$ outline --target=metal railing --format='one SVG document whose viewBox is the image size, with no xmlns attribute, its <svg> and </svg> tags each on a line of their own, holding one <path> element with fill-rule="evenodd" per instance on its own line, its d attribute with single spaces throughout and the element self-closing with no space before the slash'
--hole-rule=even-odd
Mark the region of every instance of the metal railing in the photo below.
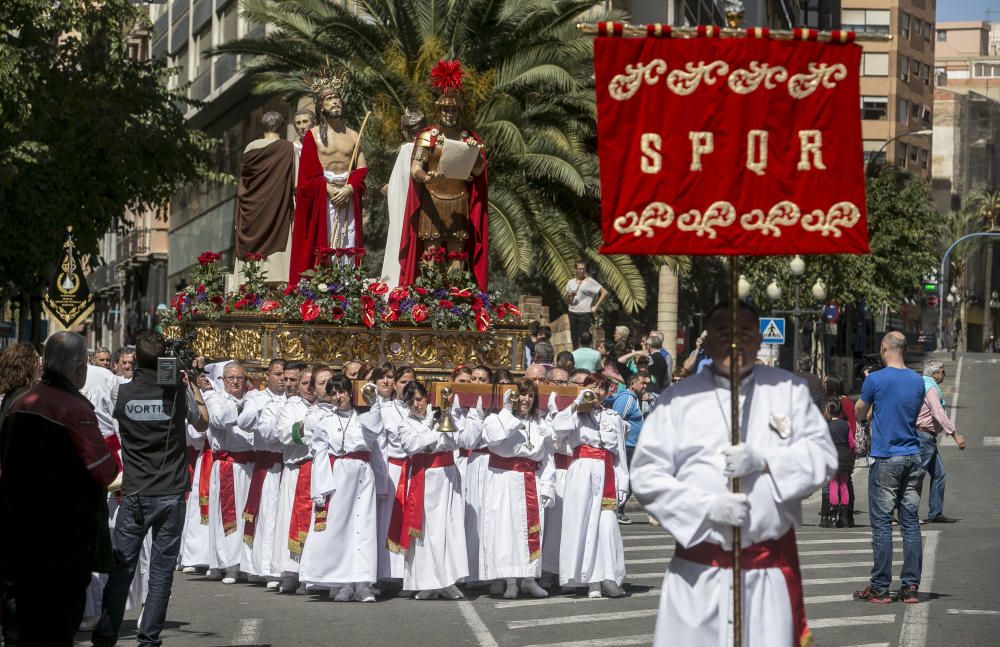
<svg viewBox="0 0 1000 647">
<path fill-rule="evenodd" d="M 113 289 L 117 289 L 119 285 L 117 269 L 114 264 L 105 264 L 95 269 L 89 274 L 87 278 L 90 289 L 92 293 L 97 294 Z"/>
</svg>

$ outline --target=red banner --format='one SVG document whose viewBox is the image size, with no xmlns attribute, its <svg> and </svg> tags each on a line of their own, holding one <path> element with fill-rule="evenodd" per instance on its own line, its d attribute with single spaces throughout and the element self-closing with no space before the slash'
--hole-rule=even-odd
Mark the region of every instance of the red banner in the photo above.
<svg viewBox="0 0 1000 647">
<path fill-rule="evenodd" d="M 786 41 L 763 38 L 631 38 L 603 37 L 595 40 L 595 55 L 604 242 L 602 253 L 703 255 L 728 254 L 756 255 L 869 253 L 860 116 L 860 45 Z"/>
</svg>

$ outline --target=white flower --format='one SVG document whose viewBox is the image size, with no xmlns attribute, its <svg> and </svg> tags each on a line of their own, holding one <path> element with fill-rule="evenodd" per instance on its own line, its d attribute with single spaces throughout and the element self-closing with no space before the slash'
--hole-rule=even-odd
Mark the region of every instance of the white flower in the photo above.
<svg viewBox="0 0 1000 647">
<path fill-rule="evenodd" d="M 321 292 L 327 292 L 328 290 L 328 285 L 325 283 L 322 283 L 318 284 L 317 289 Z"/>
</svg>

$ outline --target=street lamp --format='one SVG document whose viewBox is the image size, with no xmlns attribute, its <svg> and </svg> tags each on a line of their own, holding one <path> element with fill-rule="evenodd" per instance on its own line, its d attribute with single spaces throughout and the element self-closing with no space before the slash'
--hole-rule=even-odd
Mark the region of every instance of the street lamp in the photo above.
<svg viewBox="0 0 1000 647">
<path fill-rule="evenodd" d="M 827 296 L 827 292 L 826 287 L 822 279 L 817 279 L 817 280 L 811 289 L 813 297 L 816 301 L 821 302 L 825 301 Z"/>
<path fill-rule="evenodd" d="M 887 140 L 870 159 L 866 167 L 866 176 L 871 177 L 874 175 L 874 160 L 878 158 L 881 154 L 887 150 L 888 145 L 900 138 L 908 136 L 928 136 L 933 134 L 933 129 L 922 129 L 920 130 L 901 133 Z"/>
<path fill-rule="evenodd" d="M 956 312 L 961 302 L 961 297 L 957 287 L 953 284 L 950 289 L 946 299 L 952 309 L 952 324 L 953 330 L 952 353 L 952 362 L 956 359 L 958 340 L 958 335 L 960 331 L 956 321 Z"/>
<path fill-rule="evenodd" d="M 798 370 L 801 347 L 801 339 L 800 320 L 803 313 L 800 302 L 801 296 L 801 287 L 802 279 L 806 269 L 806 262 L 797 254 L 789 264 L 795 287 L 794 306 L 791 311 L 774 311 L 778 314 L 790 314 L 792 318 L 792 325 L 794 333 L 793 340 L 793 371 Z M 822 279 L 818 279 L 811 287 L 811 294 L 816 301 L 823 302 L 827 296 L 827 289 Z M 766 288 L 767 295 L 771 300 L 776 302 L 781 298 L 782 292 L 781 287 L 773 280 Z"/>
<path fill-rule="evenodd" d="M 766 291 L 767 295 L 772 301 L 776 302 L 780 299 L 782 295 L 782 291 L 780 287 L 776 282 L 777 281 L 773 281 L 767 286 Z"/>
<path fill-rule="evenodd" d="M 740 299 L 745 299 L 750 296 L 752 286 L 742 273 L 739 277 L 737 286 L 738 290 L 738 295 Z"/>
</svg>

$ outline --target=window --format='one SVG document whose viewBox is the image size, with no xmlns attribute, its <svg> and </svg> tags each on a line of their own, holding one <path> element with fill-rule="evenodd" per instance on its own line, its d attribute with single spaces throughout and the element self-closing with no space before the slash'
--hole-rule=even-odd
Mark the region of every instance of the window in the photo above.
<svg viewBox="0 0 1000 647">
<path fill-rule="evenodd" d="M 907 123 L 909 115 L 908 111 L 909 103 L 904 99 L 898 99 L 897 106 L 897 122 L 903 124 Z"/>
<path fill-rule="evenodd" d="M 921 70 L 921 77 L 923 84 L 929 86 L 930 80 L 930 65 L 924 64 Z"/>
<path fill-rule="evenodd" d="M 930 22 L 924 22 L 923 27 L 923 34 L 924 40 L 929 41 L 931 40 L 931 34 L 932 26 Z"/>
<path fill-rule="evenodd" d="M 909 155 L 911 166 L 915 164 L 918 160 L 918 154 L 919 150 L 917 146 L 910 145 L 909 150 Z"/>
<path fill-rule="evenodd" d="M 898 166 L 905 168 L 906 167 L 907 149 L 907 144 L 900 142 L 896 146 L 896 154 L 894 162 Z"/>
<path fill-rule="evenodd" d="M 898 72 L 900 80 L 904 82 L 909 82 L 909 74 L 910 70 L 909 63 L 909 59 L 905 56 L 900 55 L 898 59 Z"/>
<path fill-rule="evenodd" d="M 877 139 L 873 140 L 865 139 L 863 142 L 864 157 L 866 166 L 871 165 L 879 167 L 884 166 L 886 162 L 886 142 Z"/>
<path fill-rule="evenodd" d="M 862 68 L 861 72 L 863 76 L 883 77 L 888 75 L 889 57 L 888 53 L 864 53 L 862 59 Z"/>
<path fill-rule="evenodd" d="M 973 66 L 973 78 L 995 78 L 1000 77 L 1000 64 L 988 62 L 976 62 Z"/>
<path fill-rule="evenodd" d="M 925 149 L 921 149 L 920 154 L 920 165 L 922 169 L 927 170 L 929 167 L 929 152 Z"/>
<path fill-rule="evenodd" d="M 919 38 L 921 33 L 922 27 L 922 22 L 919 18 L 913 17 L 911 22 L 912 32 L 913 38 Z"/>
<path fill-rule="evenodd" d="M 237 28 L 238 30 L 238 4 L 233 4 L 226 8 L 220 17 L 220 25 L 221 27 L 218 42 L 220 45 L 235 39 L 238 37 Z"/>
<path fill-rule="evenodd" d="M 173 66 L 177 68 L 173 84 L 175 88 L 186 85 L 190 81 L 188 71 L 189 65 L 188 52 L 185 48 L 179 52 L 174 56 Z"/>
<path fill-rule="evenodd" d="M 843 9 L 841 16 L 842 28 L 846 30 L 860 32 L 889 33 L 889 10 Z"/>
<path fill-rule="evenodd" d="M 910 30 L 910 15 L 904 12 L 900 12 L 900 33 L 903 38 L 909 38 Z"/>
<path fill-rule="evenodd" d="M 888 115 L 888 98 L 877 96 L 861 96 L 861 118 L 864 120 L 886 120 Z"/>
<path fill-rule="evenodd" d="M 947 41 L 947 30 L 936 30 L 936 38 L 937 42 L 943 42 Z"/>
<path fill-rule="evenodd" d="M 193 50 L 195 71 L 194 76 L 197 78 L 210 69 L 211 60 L 203 55 L 211 49 L 211 45 L 212 31 L 210 25 L 194 36 L 193 42 Z"/>
</svg>

